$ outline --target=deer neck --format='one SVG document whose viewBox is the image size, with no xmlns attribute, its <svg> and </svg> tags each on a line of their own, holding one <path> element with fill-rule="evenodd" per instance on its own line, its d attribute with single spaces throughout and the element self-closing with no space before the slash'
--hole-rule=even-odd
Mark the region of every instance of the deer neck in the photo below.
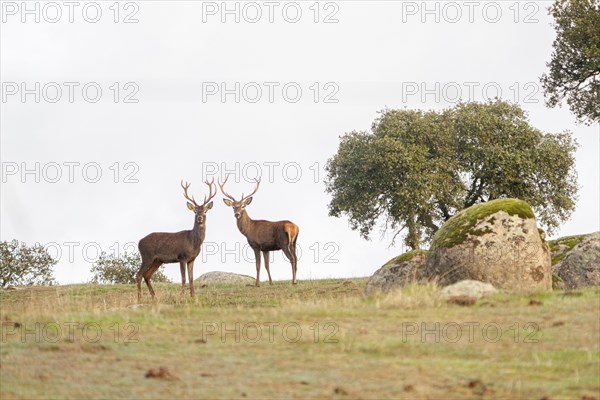
<svg viewBox="0 0 600 400">
<path fill-rule="evenodd" d="M 245 209 L 242 211 L 239 219 L 237 219 L 237 224 L 238 228 L 243 235 L 247 236 L 247 235 L 250 230 L 250 228 L 254 221 L 249 217 Z"/>
<path fill-rule="evenodd" d="M 194 226 L 191 232 L 191 239 L 194 245 L 201 245 L 205 238 L 206 225 L 205 227 L 206 220 L 202 225 L 198 222 L 196 216 L 195 218 Z"/>
</svg>

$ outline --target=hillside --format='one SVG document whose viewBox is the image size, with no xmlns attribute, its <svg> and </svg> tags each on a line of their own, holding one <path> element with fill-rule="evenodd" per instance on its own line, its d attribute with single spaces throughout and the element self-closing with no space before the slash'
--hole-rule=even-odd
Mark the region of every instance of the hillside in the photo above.
<svg viewBox="0 0 600 400">
<path fill-rule="evenodd" d="M 134 286 L 75 285 L 0 291 L 2 334 L 2 348 L 0 354 L 1 398 L 328 398 L 545 398 L 597 398 L 600 387 L 600 329 L 599 322 L 600 290 L 596 288 L 578 291 L 529 294 L 500 294 L 467 307 L 440 301 L 433 286 L 414 286 L 383 296 L 363 297 L 364 279 L 303 281 L 295 288 L 287 281 L 261 287 L 226 285 L 200 288 L 194 301 L 176 285 L 157 284 L 157 302 L 152 304 L 144 287 L 144 303 L 138 306 Z"/>
</svg>

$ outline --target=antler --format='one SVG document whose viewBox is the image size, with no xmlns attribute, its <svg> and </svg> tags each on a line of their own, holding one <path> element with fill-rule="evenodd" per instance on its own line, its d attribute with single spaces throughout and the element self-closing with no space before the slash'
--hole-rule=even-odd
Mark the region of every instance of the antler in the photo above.
<svg viewBox="0 0 600 400">
<path fill-rule="evenodd" d="M 231 200 L 234 201 L 236 201 L 234 197 L 225 192 L 224 187 L 224 186 L 228 179 L 229 175 L 228 174 L 222 184 L 219 181 L 219 185 L 222 193 Z"/>
<path fill-rule="evenodd" d="M 255 194 L 257 191 L 261 182 L 261 178 L 257 178 L 259 179 L 255 179 L 256 185 L 255 189 L 254 190 L 250 195 L 244 197 L 243 193 L 241 201 L 243 201 Z"/>
<path fill-rule="evenodd" d="M 219 183 L 220 188 L 223 194 L 231 200 L 236 201 L 234 197 L 229 194 L 224 190 L 224 186 L 229 176 L 228 174 L 223 182 L 224 183 Z M 259 179 L 255 179 L 256 185 L 255 189 L 254 190 L 250 195 L 246 196 L 245 197 L 242 193 L 242 197 L 240 201 L 243 201 L 250 197 L 256 193 L 259 187 L 261 180 L 261 178 L 257 178 Z"/>
<path fill-rule="evenodd" d="M 193 196 L 190 198 L 187 191 L 191 184 L 187 182 L 186 183 L 184 186 L 183 181 L 182 179 L 181 181 L 181 185 L 184 190 L 184 197 L 188 200 L 192 202 L 195 206 L 199 206 L 198 205 L 195 201 L 194 197 Z"/>
<path fill-rule="evenodd" d="M 205 205 L 217 194 L 216 187 L 215 185 L 215 188 L 214 193 L 213 193 L 214 177 L 210 183 L 207 179 L 204 183 L 208 185 L 209 187 L 209 196 L 207 200 L 206 195 L 204 197 L 204 201 L 203 205 Z"/>
</svg>

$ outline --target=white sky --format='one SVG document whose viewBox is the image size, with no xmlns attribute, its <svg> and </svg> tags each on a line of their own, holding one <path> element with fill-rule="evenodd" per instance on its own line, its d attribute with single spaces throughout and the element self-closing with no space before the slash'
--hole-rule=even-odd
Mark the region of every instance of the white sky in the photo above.
<svg viewBox="0 0 600 400">
<path fill-rule="evenodd" d="M 0 239 L 43 243 L 60 261 L 54 274 L 61 283 L 85 282 L 92 277 L 89 271 L 98 251 L 122 252 L 150 232 L 192 229 L 193 215 L 187 210 L 179 183 L 182 178 L 192 183 L 191 193 L 201 199 L 207 188 L 202 182 L 212 172 L 236 172 L 226 187 L 235 196 L 250 192 L 258 165 L 264 180 L 248 211 L 254 219 L 290 219 L 300 226 L 299 279 L 368 276 L 403 248 L 388 248 L 391 236 L 375 232 L 371 241 L 363 241 L 343 219 L 328 218 L 323 166 L 337 150 L 338 136 L 351 130 L 367 130 L 382 108 L 443 109 L 460 99 L 482 101 L 495 96 L 520 103 L 529 113 L 532 125 L 546 132 L 573 131 L 581 146 L 576 156 L 580 188 L 577 210 L 554 237 L 599 230 L 599 126 L 578 126 L 567 108 L 545 109 L 539 79 L 550 57 L 554 31 L 546 11 L 551 2 L 403 2 L 399 1 L 273 2 L 227 2 L 228 15 L 222 2 L 179 1 L 75 2 L 73 8 L 62 2 L 27 2 L 28 14 L 20 2 L 1 1 L 0 43 L 2 94 L 0 116 L 2 174 Z M 254 275 L 253 255 L 219 193 L 208 216 L 206 242 L 195 268 L 195 276 L 214 269 Z M 271 271 L 274 279 L 291 279 L 291 267 L 277 251 Z M 171 263 L 164 272 L 178 282 L 179 268 Z M 94 104 L 97 86 L 103 93 Z M 124 103 L 126 95 L 138 103 Z M 221 101 L 222 88 L 229 90 Z"/>
</svg>

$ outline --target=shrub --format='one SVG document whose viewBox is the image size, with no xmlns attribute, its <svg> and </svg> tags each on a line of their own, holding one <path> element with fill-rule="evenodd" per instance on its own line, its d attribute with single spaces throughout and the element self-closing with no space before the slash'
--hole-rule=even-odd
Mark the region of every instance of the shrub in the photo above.
<svg viewBox="0 0 600 400">
<path fill-rule="evenodd" d="M 56 283 L 53 275 L 52 268 L 57 262 L 49 254 L 44 247 L 39 244 L 28 246 L 24 243 L 15 239 L 9 242 L 7 241 L 0 241 L 0 287 L 5 287 L 11 285 L 51 285 Z"/>
<path fill-rule="evenodd" d="M 108 255 L 103 251 L 92 267 L 91 272 L 94 274 L 91 283 L 110 284 L 131 284 L 135 283 L 135 277 L 141 265 L 141 258 L 138 252 L 130 254 L 126 252 L 120 257 L 112 255 Z M 155 282 L 171 282 L 171 280 L 159 270 L 155 272 L 151 279 Z"/>
</svg>

